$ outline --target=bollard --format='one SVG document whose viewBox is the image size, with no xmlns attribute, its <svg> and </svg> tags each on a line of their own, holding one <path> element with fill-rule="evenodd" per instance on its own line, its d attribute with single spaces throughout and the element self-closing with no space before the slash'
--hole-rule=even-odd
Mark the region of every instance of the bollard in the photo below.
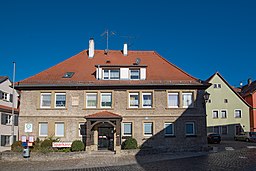
<svg viewBox="0 0 256 171">
<path fill-rule="evenodd" d="M 30 156 L 30 154 L 29 147 L 24 147 L 23 152 L 23 157 L 25 158 L 29 158 Z"/>
</svg>

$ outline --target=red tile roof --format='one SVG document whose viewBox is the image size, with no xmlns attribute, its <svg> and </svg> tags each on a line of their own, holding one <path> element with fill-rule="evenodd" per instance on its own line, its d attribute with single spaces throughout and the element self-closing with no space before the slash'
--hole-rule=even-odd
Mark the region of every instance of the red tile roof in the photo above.
<svg viewBox="0 0 256 171">
<path fill-rule="evenodd" d="M 106 56 L 103 50 L 96 50 L 93 58 L 88 58 L 88 51 L 84 50 L 78 54 L 52 67 L 33 76 L 21 81 L 17 83 L 20 87 L 28 85 L 28 86 L 57 85 L 113 85 L 139 85 L 144 84 L 146 85 L 151 84 L 155 85 L 164 84 L 173 84 L 198 85 L 202 85 L 202 83 L 179 68 L 166 60 L 154 51 L 128 51 L 128 56 L 124 56 L 121 51 L 115 50 L 110 50 Z M 135 59 L 140 57 L 141 61 L 138 67 L 142 66 L 147 67 L 146 80 L 96 80 L 95 76 L 96 74 L 96 65 L 113 66 L 134 66 L 134 62 L 137 60 Z M 70 78 L 62 78 L 66 72 L 74 72 L 74 75 Z"/>
<path fill-rule="evenodd" d="M 1 105 L 0 106 L 0 111 L 5 112 L 11 113 L 12 112 L 12 108 L 7 106 Z M 15 108 L 14 109 L 14 113 L 17 113 L 15 114 L 19 113 L 19 109 Z"/>
<path fill-rule="evenodd" d="M 250 94 L 252 94 L 256 92 L 256 80 L 254 81 L 250 84 L 248 86 L 248 84 L 242 87 L 241 94 L 243 97 L 248 96 Z"/>
<path fill-rule="evenodd" d="M 86 116 L 85 118 L 88 119 L 100 119 L 98 118 L 103 119 L 119 119 L 123 118 L 119 115 L 115 114 L 111 112 L 105 111 L 101 111 L 103 112 L 100 112 Z"/>
</svg>

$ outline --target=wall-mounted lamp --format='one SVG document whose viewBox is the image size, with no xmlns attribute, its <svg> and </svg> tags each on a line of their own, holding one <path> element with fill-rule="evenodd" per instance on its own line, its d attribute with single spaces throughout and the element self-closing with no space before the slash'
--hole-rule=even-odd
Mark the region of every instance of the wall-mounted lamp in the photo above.
<svg viewBox="0 0 256 171">
<path fill-rule="evenodd" d="M 209 94 L 206 90 L 203 96 L 203 97 L 205 101 L 205 103 L 209 100 L 210 94 L 210 92 Z"/>
</svg>

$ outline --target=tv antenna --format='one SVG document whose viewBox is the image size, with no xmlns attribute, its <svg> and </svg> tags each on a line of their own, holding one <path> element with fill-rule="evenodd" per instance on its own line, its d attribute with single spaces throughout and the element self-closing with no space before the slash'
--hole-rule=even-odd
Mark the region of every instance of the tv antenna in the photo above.
<svg viewBox="0 0 256 171">
<path fill-rule="evenodd" d="M 133 39 L 137 38 L 134 36 L 123 35 L 125 36 L 119 36 L 125 39 L 127 42 L 128 40 L 127 44 L 128 42 L 128 47 L 131 47 L 134 43 L 133 44 L 132 39 Z"/>
<path fill-rule="evenodd" d="M 107 29 L 101 34 L 102 38 L 104 36 L 106 39 L 106 47 L 105 51 L 108 51 L 109 50 L 108 45 L 109 47 L 109 37 L 113 35 L 116 35 L 116 33 L 112 31 L 108 32 L 110 31 Z"/>
</svg>

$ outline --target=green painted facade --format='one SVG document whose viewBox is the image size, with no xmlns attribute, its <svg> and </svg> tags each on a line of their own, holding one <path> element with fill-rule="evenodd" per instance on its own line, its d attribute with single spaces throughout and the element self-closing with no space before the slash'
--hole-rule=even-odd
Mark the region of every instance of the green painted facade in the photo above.
<svg viewBox="0 0 256 171">
<path fill-rule="evenodd" d="M 214 132 L 218 133 L 225 139 L 229 139 L 233 138 L 235 134 L 243 131 L 248 133 L 250 130 L 250 119 L 249 106 L 232 88 L 219 73 L 216 73 L 208 79 L 212 85 L 206 90 L 210 95 L 210 99 L 206 102 L 207 125 L 207 132 Z"/>
</svg>

